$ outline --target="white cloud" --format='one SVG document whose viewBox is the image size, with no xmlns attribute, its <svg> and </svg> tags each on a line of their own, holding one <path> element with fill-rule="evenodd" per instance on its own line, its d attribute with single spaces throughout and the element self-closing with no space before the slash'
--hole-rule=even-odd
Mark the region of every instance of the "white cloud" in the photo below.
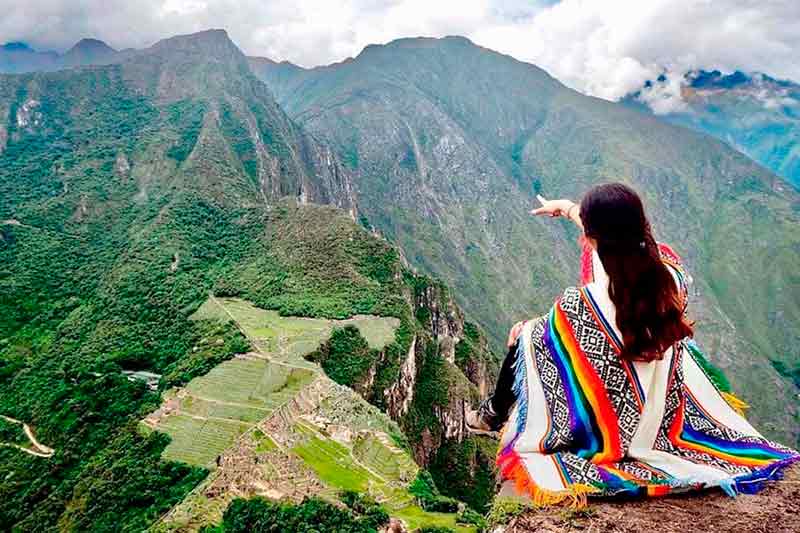
<svg viewBox="0 0 800 533">
<path fill-rule="evenodd" d="M 558 4 L 539 12 L 522 22 L 485 28 L 473 36 L 478 42 L 541 66 L 568 85 L 593 95 L 613 100 L 641 87 L 643 82 L 666 72 L 670 79 L 678 79 L 691 69 L 763 71 L 775 77 L 800 80 L 800 2 L 793 0 L 756 1 L 744 0 L 604 0 L 564 0 Z M 665 92 L 658 97 L 662 105 L 675 100 L 677 86 L 671 85 L 672 98 Z"/>
<path fill-rule="evenodd" d="M 564 0 L 560 2 L 511 0 L 193 0 L 0 0 L 0 41 L 23 40 L 41 48 L 65 49 L 83 36 L 99 37 L 117 48 L 146 46 L 163 37 L 218 27 L 226 28 L 234 41 L 248 54 L 288 60 L 306 66 L 335 62 L 356 54 L 366 45 L 408 36 L 461 34 L 489 47 L 541 66 L 568 85 L 588 94 L 613 99 L 640 88 L 643 82 L 666 72 L 676 79 L 689 69 L 706 69 L 762 71 L 776 77 L 800 80 L 800 2 L 796 0 Z M 675 87 L 667 87 L 658 95 L 652 95 L 656 106 L 677 104 Z"/>
</svg>

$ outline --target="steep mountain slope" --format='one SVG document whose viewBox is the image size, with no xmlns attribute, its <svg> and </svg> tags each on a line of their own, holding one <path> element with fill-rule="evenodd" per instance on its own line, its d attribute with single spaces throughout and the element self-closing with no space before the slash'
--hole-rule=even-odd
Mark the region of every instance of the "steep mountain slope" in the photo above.
<svg viewBox="0 0 800 533">
<path fill-rule="evenodd" d="M 561 289 L 578 279 L 576 232 L 568 223 L 532 218 L 527 214 L 539 192 L 548 197 L 579 197 L 590 185 L 607 180 L 625 180 L 643 193 L 659 239 L 672 243 L 684 257 L 694 278 L 692 313 L 698 322 L 698 337 L 712 359 L 730 374 L 737 390 L 753 405 L 752 417 L 769 435 L 795 442 L 800 434 L 796 377 L 799 360 L 800 297 L 796 268 L 800 255 L 797 227 L 800 196 L 785 182 L 715 139 L 664 123 L 648 115 L 571 91 L 536 67 L 473 45 L 465 38 L 402 39 L 383 46 L 369 46 L 355 59 L 311 70 L 251 58 L 251 68 L 269 84 L 282 106 L 309 131 L 331 142 L 352 172 L 364 219 L 403 248 L 410 262 L 454 285 L 468 314 L 487 327 L 498 345 L 511 321 L 544 312 Z"/>
<path fill-rule="evenodd" d="M 681 82 L 680 95 L 673 111 L 658 116 L 671 123 L 685 126 L 714 136 L 727 143 L 784 178 L 800 189 L 800 85 L 789 81 L 774 79 L 762 73 L 747 74 L 739 71 L 726 75 L 716 71 L 689 72 Z M 664 94 L 668 80 L 664 77 L 648 82 L 643 89 L 623 99 L 623 103 L 648 111 L 652 108 L 645 103 Z"/>
<path fill-rule="evenodd" d="M 289 120 L 264 85 L 251 74 L 245 58 L 221 30 L 168 39 L 115 65 L 0 77 L 0 414 L 28 426 L 53 455 L 41 458 L 12 446 L 0 446 L 0 530 L 143 530 L 178 503 L 208 474 L 207 468 L 161 459 L 170 437 L 160 431 L 143 434 L 139 421 L 161 406 L 160 391 L 185 384 L 254 347 L 234 323 L 193 316 L 210 295 L 241 298 L 284 315 L 344 319 L 360 313 L 392 318 L 398 330 L 382 349 L 363 348 L 364 339 L 345 327 L 317 359 L 333 378 L 393 415 L 410 436 L 410 451 L 423 464 L 432 463 L 443 447 L 464 445 L 463 405 L 487 379 L 489 359 L 480 333 L 467 323 L 442 286 L 405 268 L 396 250 L 355 223 L 356 203 L 349 175 L 335 155 Z M 486 459 L 471 447 L 471 474 L 486 471 Z M 15 423 L 0 434 L 12 444 L 26 445 Z M 335 358 L 341 349 L 354 354 L 347 372 L 341 373 Z M 438 396 L 426 397 L 427 386 L 434 380 Z"/>
</svg>

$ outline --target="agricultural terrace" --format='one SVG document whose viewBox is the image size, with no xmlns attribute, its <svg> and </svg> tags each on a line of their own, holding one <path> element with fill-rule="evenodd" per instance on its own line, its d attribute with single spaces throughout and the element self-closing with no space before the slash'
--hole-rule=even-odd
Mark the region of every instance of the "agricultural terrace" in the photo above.
<svg viewBox="0 0 800 533">
<path fill-rule="evenodd" d="M 194 379 L 184 387 L 166 391 L 163 405 L 143 421 L 146 426 L 168 433 L 172 440 L 163 453 L 164 458 L 214 468 L 217 459 L 237 438 L 297 395 L 299 391 L 320 375 L 320 368 L 303 359 L 304 355 L 314 350 L 329 337 L 334 328 L 354 325 L 371 346 L 379 349 L 394 340 L 394 332 L 400 322 L 396 318 L 357 316 L 347 320 L 334 320 L 282 317 L 276 312 L 257 308 L 244 300 L 211 296 L 191 318 L 195 320 L 213 320 L 236 323 L 256 350 L 222 363 L 205 375 Z"/>
</svg>

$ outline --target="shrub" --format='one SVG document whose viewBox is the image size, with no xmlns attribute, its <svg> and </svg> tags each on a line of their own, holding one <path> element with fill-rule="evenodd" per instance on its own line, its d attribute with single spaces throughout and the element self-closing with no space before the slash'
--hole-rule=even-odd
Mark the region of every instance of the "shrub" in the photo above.
<svg viewBox="0 0 800 533">
<path fill-rule="evenodd" d="M 425 470 L 420 470 L 417 476 L 409 487 L 409 492 L 416 498 L 418 503 L 425 511 L 436 512 L 454 513 L 458 511 L 460 505 L 457 500 L 441 495 L 434 482 L 429 472 Z"/>
<path fill-rule="evenodd" d="M 384 509 L 370 500 L 348 492 L 342 497 L 354 506 L 348 509 L 343 509 L 317 498 L 310 498 L 297 505 L 274 502 L 260 497 L 249 499 L 235 499 L 224 513 L 222 525 L 209 531 L 229 533 L 242 533 L 254 531 L 271 532 L 315 533 L 328 531 L 342 533 L 375 533 L 379 527 L 388 522 L 388 515 Z"/>
</svg>

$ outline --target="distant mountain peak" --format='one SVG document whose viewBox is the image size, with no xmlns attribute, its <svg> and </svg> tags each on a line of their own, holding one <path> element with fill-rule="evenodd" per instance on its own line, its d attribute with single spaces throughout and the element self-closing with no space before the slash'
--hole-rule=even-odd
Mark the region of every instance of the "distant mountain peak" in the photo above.
<svg viewBox="0 0 800 533">
<path fill-rule="evenodd" d="M 724 74 L 718 70 L 708 71 L 700 70 L 688 73 L 686 77 L 690 82 L 691 87 L 696 88 L 703 88 L 707 87 L 724 88 L 729 89 L 750 82 L 753 78 L 741 71 L 737 70 L 729 74 Z"/>
<path fill-rule="evenodd" d="M 428 37 L 424 36 L 414 37 L 407 37 L 395 39 L 385 44 L 368 44 L 357 57 L 361 57 L 374 51 L 388 49 L 404 48 L 431 47 L 443 46 L 456 44 L 457 45 L 478 46 L 466 37 L 455 35 L 440 37 Z"/>
<path fill-rule="evenodd" d="M 230 38 L 226 30 L 222 29 L 209 29 L 203 31 L 175 36 L 158 41 L 153 48 L 176 48 L 206 46 L 216 46 L 237 47 Z"/>
<path fill-rule="evenodd" d="M 116 50 L 103 41 L 95 38 L 83 38 L 74 45 L 66 54 L 81 52 L 99 53 L 114 53 Z"/>
<path fill-rule="evenodd" d="M 246 61 L 245 56 L 231 39 L 226 31 L 222 29 L 210 29 L 199 32 L 171 37 L 157 42 L 150 50 L 160 53 L 173 53 L 193 55 L 202 55 L 209 62 L 233 62 L 240 64 Z"/>
<path fill-rule="evenodd" d="M 23 42 L 17 41 L 11 41 L 13 42 L 8 42 L 2 45 L 2 49 L 9 52 L 14 51 L 28 51 L 32 52 L 33 50 L 28 44 Z"/>
</svg>

